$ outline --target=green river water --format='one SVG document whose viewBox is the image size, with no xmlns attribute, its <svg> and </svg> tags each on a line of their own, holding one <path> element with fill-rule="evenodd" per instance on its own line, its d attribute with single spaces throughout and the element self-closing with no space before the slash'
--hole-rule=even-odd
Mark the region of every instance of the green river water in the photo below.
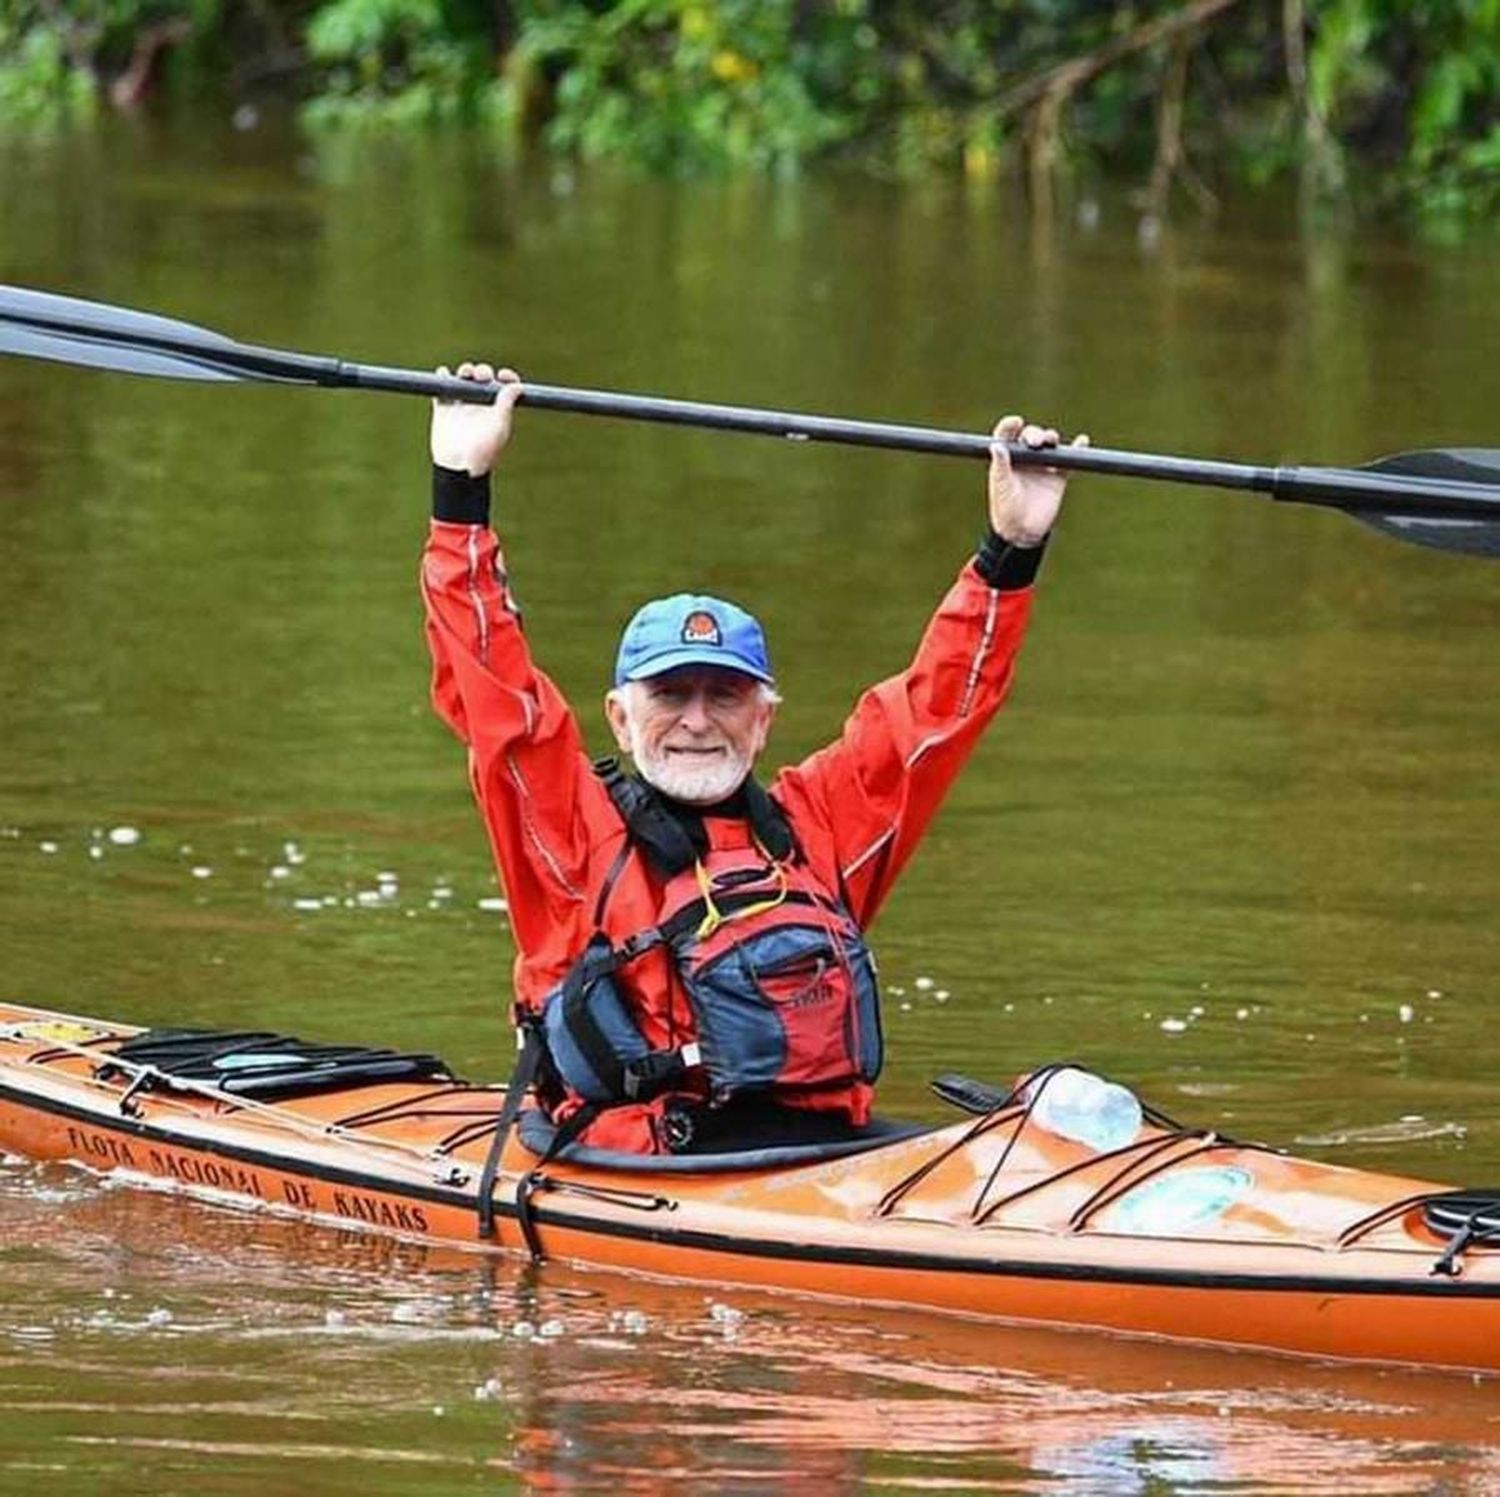
<svg viewBox="0 0 1500 1497">
<path fill-rule="evenodd" d="M 1499 1179 L 1500 566 L 1401 546 L 1332 513 L 1100 478 L 1073 484 L 1013 696 L 874 932 L 886 986 L 886 1111 L 936 1117 L 926 1078 L 954 1066 L 995 1081 L 1064 1056 L 1106 1069 L 1176 1115 L 1337 1161 L 1474 1184 Z M 110 126 L 94 138 L 0 148 L 0 279 L 171 313 L 249 340 L 408 366 L 491 355 L 538 379 L 977 429 L 1015 408 L 1116 446 L 1253 460 L 1355 463 L 1389 450 L 1496 442 L 1500 252 L 1299 222 L 1288 204 L 1253 204 L 1143 240 L 1125 200 L 1044 226 L 1006 189 L 817 178 L 792 183 L 674 184 L 498 166 L 467 145 L 309 145 L 285 132 Z M 1343 1472 L 1347 1491 L 1500 1492 L 1500 1394 L 1489 1384 L 983 1327 L 467 1259 L 107 1187 L 87 1174 L 0 1162 L 0 1492 L 51 1492 L 1294 1491 Z M 11 360 L 0 366 L 0 997 L 136 1022 L 261 1027 L 438 1051 L 464 1074 L 503 1073 L 510 942 L 458 747 L 429 712 L 414 568 L 427 514 L 424 406 L 392 397 L 156 382 Z M 692 586 L 739 597 L 765 619 L 785 700 L 770 758 L 796 759 L 834 732 L 859 688 L 900 666 L 983 521 L 978 466 L 522 412 L 499 486 L 498 520 L 534 646 L 604 749 L 598 705 L 620 625 L 641 597 Z"/>
</svg>

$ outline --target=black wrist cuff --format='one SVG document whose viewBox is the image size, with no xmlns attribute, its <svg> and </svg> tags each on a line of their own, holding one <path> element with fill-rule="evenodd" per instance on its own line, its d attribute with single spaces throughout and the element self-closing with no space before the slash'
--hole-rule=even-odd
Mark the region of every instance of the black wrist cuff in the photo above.
<svg viewBox="0 0 1500 1497">
<path fill-rule="evenodd" d="M 1038 546 L 1025 548 L 1006 542 L 991 528 L 983 537 L 975 558 L 976 569 L 987 584 L 1000 591 L 1020 590 L 1032 585 L 1038 573 L 1047 545 L 1046 537 Z"/>
<path fill-rule="evenodd" d="M 434 464 L 432 471 L 432 513 L 434 519 L 444 522 L 475 525 L 488 524 L 492 496 L 489 474 L 478 476 Z"/>
</svg>

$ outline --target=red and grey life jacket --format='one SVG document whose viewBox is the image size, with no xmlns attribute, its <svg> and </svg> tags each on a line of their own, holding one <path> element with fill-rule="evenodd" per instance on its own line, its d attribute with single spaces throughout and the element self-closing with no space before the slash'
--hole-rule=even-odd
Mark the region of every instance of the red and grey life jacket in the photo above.
<svg viewBox="0 0 1500 1497">
<path fill-rule="evenodd" d="M 823 886 L 799 851 L 787 819 L 771 797 L 752 780 L 743 787 L 750 846 L 716 850 L 693 824 L 681 821 L 649 786 L 624 774 L 613 760 L 595 766 L 627 826 L 628 836 L 605 880 L 594 913 L 595 934 L 560 985 L 544 1001 L 541 1018 L 550 1063 L 567 1089 L 596 1107 L 645 1101 L 666 1091 L 697 1090 L 715 1104 L 748 1092 L 773 1092 L 790 1101 L 875 1081 L 883 1059 L 875 965 L 860 930 L 835 894 Z M 691 1012 L 696 1034 L 671 1049 L 650 1049 L 633 1017 L 616 976 L 653 950 L 666 949 Z M 657 923 L 619 939 L 606 934 L 610 897 L 629 858 L 642 856 L 660 889 Z"/>
</svg>

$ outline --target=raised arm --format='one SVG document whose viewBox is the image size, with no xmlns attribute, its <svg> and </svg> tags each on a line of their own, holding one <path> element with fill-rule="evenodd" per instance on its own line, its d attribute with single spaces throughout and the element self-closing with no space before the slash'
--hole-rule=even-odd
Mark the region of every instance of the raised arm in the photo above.
<svg viewBox="0 0 1500 1497">
<path fill-rule="evenodd" d="M 773 788 L 788 806 L 822 821 L 838 860 L 837 875 L 854 916 L 864 925 L 873 918 L 962 766 L 1007 693 L 1030 611 L 1033 584 L 1046 540 L 1058 514 L 1067 479 L 1055 470 L 1013 470 L 1004 443 L 1019 440 L 1033 447 L 1056 446 L 1059 434 L 1009 415 L 996 425 L 987 488 L 989 529 L 977 555 L 965 567 L 929 623 L 910 667 L 864 692 L 837 740 L 779 777 Z"/>
<path fill-rule="evenodd" d="M 578 808 L 587 769 L 582 736 L 573 713 L 555 685 L 532 661 L 497 537 L 489 527 L 490 471 L 510 436 L 511 414 L 521 387 L 513 371 L 501 370 L 502 391 L 490 406 L 435 402 L 432 417 L 433 517 L 420 571 L 426 636 L 433 662 L 432 697 L 435 708 L 469 749 L 469 771 L 510 905 L 511 923 L 522 955 L 518 983 L 524 993 L 551 974 L 537 971 L 535 983 L 527 980 L 527 962 L 543 961 L 560 932 L 580 917 L 588 839 Z M 498 378 L 489 365 L 464 363 L 457 375 L 483 381 Z"/>
</svg>

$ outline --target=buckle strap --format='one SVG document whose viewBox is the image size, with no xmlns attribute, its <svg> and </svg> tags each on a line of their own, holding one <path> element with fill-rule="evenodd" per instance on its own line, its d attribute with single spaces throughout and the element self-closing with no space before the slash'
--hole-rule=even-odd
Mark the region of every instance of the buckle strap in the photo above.
<svg viewBox="0 0 1500 1497">
<path fill-rule="evenodd" d="M 538 1020 L 528 1016 L 522 1019 L 518 1033 L 520 1049 L 515 1067 L 507 1084 L 505 1098 L 496 1122 L 494 1134 L 480 1175 L 477 1190 L 478 1234 L 483 1240 L 492 1238 L 495 1232 L 493 1192 L 503 1149 L 528 1091 L 535 1081 L 546 1045 Z"/>
<path fill-rule="evenodd" d="M 591 1125 L 601 1110 L 601 1103 L 587 1103 L 555 1129 L 554 1134 L 545 1151 L 535 1165 L 518 1182 L 516 1197 L 517 1221 L 532 1261 L 539 1264 L 545 1261 L 532 1204 L 534 1193 L 549 1188 L 549 1182 L 542 1172 L 547 1164 L 557 1157 Z"/>
<path fill-rule="evenodd" d="M 622 1069 L 622 1086 L 626 1100 L 646 1102 L 685 1076 L 687 1071 L 701 1063 L 701 1047 L 694 1041 L 677 1049 L 650 1052 L 639 1060 L 626 1063 Z"/>
</svg>

